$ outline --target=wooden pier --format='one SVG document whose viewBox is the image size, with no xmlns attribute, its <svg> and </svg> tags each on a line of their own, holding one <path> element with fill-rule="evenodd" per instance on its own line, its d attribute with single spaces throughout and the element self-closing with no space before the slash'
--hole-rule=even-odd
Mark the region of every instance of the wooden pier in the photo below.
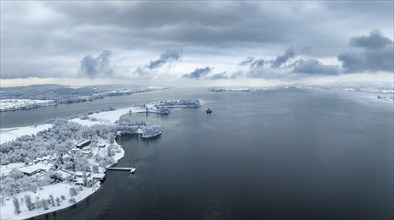
<svg viewBox="0 0 394 220">
<path fill-rule="evenodd" d="M 131 171 L 132 167 L 110 167 L 108 168 L 107 169 L 107 170 L 111 170 L 124 171 Z"/>
</svg>

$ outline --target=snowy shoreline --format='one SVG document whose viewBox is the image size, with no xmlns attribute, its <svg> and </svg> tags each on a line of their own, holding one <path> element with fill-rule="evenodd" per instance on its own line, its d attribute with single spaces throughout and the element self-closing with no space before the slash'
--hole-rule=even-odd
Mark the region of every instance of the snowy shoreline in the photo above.
<svg viewBox="0 0 394 220">
<path fill-rule="evenodd" d="M 0 112 L 15 111 L 32 109 L 61 104 L 69 104 L 92 101 L 106 97 L 130 95 L 137 93 L 141 93 L 169 89 L 168 87 L 146 87 L 128 88 L 126 87 L 114 88 L 107 86 L 101 86 L 75 87 L 56 85 L 49 86 L 43 85 L 39 85 L 37 86 L 10 87 L 3 89 L 2 97 L 0 100 Z"/>
<path fill-rule="evenodd" d="M 26 219 L 50 213 L 65 209 L 83 201 L 84 200 L 100 189 L 101 181 L 97 181 L 94 185 L 90 187 L 84 186 L 78 186 L 74 184 L 68 182 L 64 182 L 43 186 L 35 192 L 29 191 L 24 191 L 12 196 L 12 197 L 17 198 L 26 198 L 26 194 L 32 198 L 37 197 L 44 198 L 48 198 L 50 194 L 55 198 L 59 198 L 63 197 L 66 199 L 62 199 L 58 205 L 52 204 L 47 204 L 48 209 L 37 208 L 29 211 L 26 205 L 20 205 L 20 214 L 15 214 L 14 209 L 13 203 L 11 198 L 6 199 L 5 204 L 0 206 L 1 210 L 0 215 L 0 219 L 7 219 L 11 220 L 18 219 Z M 113 157 L 114 161 L 113 164 L 116 164 L 126 154 L 122 146 L 115 141 L 114 145 L 118 146 L 120 151 L 115 153 Z M 74 196 L 69 196 L 69 191 L 71 187 L 77 188 L 78 194 Z M 3 169 L 2 173 L 3 175 L 3 171 L 7 172 L 9 170 Z M 68 201 L 68 199 L 73 199 L 73 202 Z"/>
<path fill-rule="evenodd" d="M 71 182 L 66 182 L 54 183 L 42 186 L 36 192 L 30 191 L 24 191 L 2 199 L 0 219 L 25 219 L 58 211 L 69 207 L 82 201 L 97 191 L 100 187 L 100 180 L 89 187 L 87 185 L 79 186 Z M 144 123 L 123 122 L 119 123 L 118 121 L 122 115 L 147 112 L 159 114 L 168 114 L 168 108 L 199 108 L 199 100 L 168 100 L 153 103 L 142 106 L 135 106 L 115 110 L 105 111 L 90 114 L 84 117 L 84 119 L 78 118 L 69 119 L 68 121 L 77 123 L 84 127 L 91 127 L 95 125 L 114 125 L 118 122 L 121 130 L 114 135 L 119 135 L 129 133 L 129 129 L 133 133 L 141 134 L 143 138 L 149 138 L 161 135 L 161 131 L 160 126 L 144 122 Z M 13 141 L 25 135 L 35 135 L 41 131 L 49 129 L 54 129 L 54 124 L 43 124 L 34 126 L 0 129 L 0 134 L 1 144 Z M 107 140 L 102 139 L 97 145 L 111 146 L 115 146 L 116 151 L 112 157 L 114 162 L 109 166 L 116 164 L 125 154 L 122 146 L 115 141 L 112 144 Z M 22 169 L 27 166 L 23 163 L 19 164 L 9 164 L 0 166 L 1 175 L 6 175 L 16 169 Z M 42 204 L 46 204 L 47 208 L 37 207 L 31 210 L 28 209 L 27 201 L 22 200 L 28 197 L 34 198 L 35 195 L 37 202 L 34 204 L 39 204 L 42 197 Z M 15 213 L 14 204 L 11 197 L 18 198 L 19 214 Z M 79 188 L 78 195 L 71 195 L 70 187 Z M 104 150 L 96 147 L 90 151 L 95 154 Z M 104 174 L 105 169 L 100 168 L 99 174 Z M 89 164 L 97 164 L 90 159 Z M 43 198 L 52 198 L 52 202 L 47 199 Z M 56 206 L 53 199 L 56 198 Z M 21 201 L 19 206 L 19 198 Z M 136 125 L 138 129 L 135 130 Z"/>
</svg>

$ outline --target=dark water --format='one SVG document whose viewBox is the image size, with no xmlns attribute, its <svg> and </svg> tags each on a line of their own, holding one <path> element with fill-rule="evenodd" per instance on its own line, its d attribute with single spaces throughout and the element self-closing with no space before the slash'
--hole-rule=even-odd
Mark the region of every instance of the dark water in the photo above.
<svg viewBox="0 0 394 220">
<path fill-rule="evenodd" d="M 353 101 L 355 97 L 314 91 L 284 90 L 242 93 L 209 93 L 204 90 L 192 91 L 178 93 L 178 97 L 195 97 L 203 100 L 203 108 L 174 110 L 169 116 L 163 117 L 143 114 L 131 116 L 135 120 L 145 119 L 161 124 L 163 129 L 163 136 L 150 140 L 143 140 L 135 136 L 121 136 L 117 140 L 127 152 L 118 165 L 132 165 L 137 167 L 136 176 L 125 172 L 109 172 L 100 190 L 85 201 L 72 208 L 46 215 L 36 219 L 219 219 L 393 219 L 393 108 L 391 104 L 365 99 Z M 160 94 L 160 98 L 174 97 L 175 90 Z M 213 115 L 207 115 L 203 110 L 206 105 L 214 109 Z"/>
</svg>

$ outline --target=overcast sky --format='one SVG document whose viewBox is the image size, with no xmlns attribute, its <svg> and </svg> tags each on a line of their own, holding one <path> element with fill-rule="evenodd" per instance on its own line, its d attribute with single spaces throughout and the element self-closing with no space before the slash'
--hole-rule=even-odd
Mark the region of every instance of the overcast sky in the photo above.
<svg viewBox="0 0 394 220">
<path fill-rule="evenodd" d="M 1 81 L 3 85 L 17 83 L 47 83 L 82 82 L 88 84 L 95 83 L 126 82 L 150 85 L 175 85 L 181 82 L 187 85 L 210 85 L 231 83 L 310 81 L 328 78 L 332 80 L 371 79 L 393 80 L 393 1 L 338 1 L 334 2 L 314 1 L 271 2 L 267 1 L 236 2 L 226 1 L 194 1 L 190 2 L 176 1 L 161 2 L 115 1 L 107 2 L 77 1 L 67 2 L 45 1 L 40 2 L 28 1 L 1 1 Z"/>
</svg>

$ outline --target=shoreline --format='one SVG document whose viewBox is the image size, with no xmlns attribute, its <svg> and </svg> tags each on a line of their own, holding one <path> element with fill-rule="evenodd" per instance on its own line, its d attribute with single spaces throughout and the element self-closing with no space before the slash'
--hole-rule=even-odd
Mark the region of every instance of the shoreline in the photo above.
<svg viewBox="0 0 394 220">
<path fill-rule="evenodd" d="M 36 217 L 39 218 L 49 214 L 54 213 L 61 211 L 63 211 L 74 206 L 75 205 L 77 205 L 83 202 L 93 195 L 98 191 L 99 191 L 102 186 L 102 185 L 105 180 L 101 180 L 96 183 L 94 187 L 95 188 L 95 189 L 84 197 L 79 200 L 76 200 L 76 203 L 67 205 L 58 209 L 53 210 L 29 217 L 22 219 L 31 219 Z M 120 148 L 122 151 L 120 157 L 117 158 L 114 162 L 114 164 L 117 164 L 121 158 L 123 158 L 125 154 L 125 151 L 123 150 L 123 146 L 117 143 L 116 139 L 115 141 L 116 145 L 120 146 Z M 92 188 L 94 188 L 93 187 L 89 187 Z"/>
<path fill-rule="evenodd" d="M 80 203 L 100 189 L 103 180 L 98 180 L 91 187 L 83 186 L 79 186 L 75 183 L 67 181 L 63 181 L 59 183 L 45 185 L 35 192 L 31 191 L 24 191 L 8 197 L 2 198 L 4 202 L 0 207 L 2 211 L 0 214 L 1 219 L 28 219 L 56 212 L 73 206 Z M 162 114 L 163 105 L 153 105 L 158 103 L 148 104 L 149 109 L 144 106 L 135 106 L 108 111 L 99 112 L 90 114 L 84 119 L 77 117 L 66 119 L 67 121 L 77 123 L 81 125 L 90 127 L 97 124 L 109 125 L 113 125 L 119 120 L 121 116 L 126 114 L 149 113 Z M 54 124 L 38 125 L 0 129 L 1 139 L 1 144 L 14 140 L 24 135 L 34 135 L 43 130 L 51 128 Z M 139 135 L 144 139 L 153 138 L 162 135 L 161 127 L 147 122 L 143 127 L 138 129 L 135 133 Z M 43 202 L 43 204 L 47 203 L 47 210 L 37 206 L 34 210 L 28 210 L 27 206 L 24 201 L 25 195 L 28 195 L 36 199 L 36 203 L 42 199 L 45 200 L 51 195 L 58 200 L 61 196 L 61 203 L 57 201 L 57 206 L 53 201 L 50 205 L 49 202 Z M 115 138 L 114 144 L 120 151 L 116 152 L 112 157 L 114 162 L 111 166 L 117 164 L 119 160 L 125 156 L 125 152 L 122 145 L 118 144 Z M 20 201 L 20 211 L 17 215 L 14 210 L 13 202 L 11 198 L 18 198 Z M 71 196 L 69 192 L 71 186 L 80 189 L 80 193 L 75 196 Z M 194 107 L 189 105 L 175 105 L 168 107 L 183 108 L 196 108 L 200 107 L 198 99 L 193 101 L 197 101 L 198 107 Z M 123 133 L 119 131 L 115 134 L 116 138 Z M 107 140 L 103 142 L 108 145 L 111 143 Z M 98 173 L 105 174 L 105 169 Z M 169 100 L 179 102 L 186 100 Z M 127 131 L 122 134 L 129 134 Z M 8 135 L 5 139 L 2 138 Z"/>
<path fill-rule="evenodd" d="M 82 202 L 95 193 L 101 188 L 102 182 L 105 180 L 101 180 L 96 182 L 93 186 L 89 187 L 83 186 L 78 186 L 74 185 L 69 182 L 62 182 L 60 183 L 47 185 L 42 187 L 44 189 L 39 190 L 35 193 L 31 191 L 27 191 L 21 192 L 13 196 L 22 198 L 26 195 L 30 195 L 33 199 L 35 195 L 36 196 L 41 196 L 49 194 L 53 195 L 55 197 L 59 197 L 59 194 L 69 194 L 69 188 L 74 187 L 81 187 L 84 189 L 75 196 L 66 196 L 66 199 L 62 200 L 62 204 L 59 206 L 55 206 L 48 204 L 48 208 L 49 209 L 45 210 L 41 208 L 29 211 L 26 207 L 26 205 L 21 205 L 21 211 L 19 214 L 15 214 L 14 209 L 6 210 L 4 206 L 0 206 L 1 211 L 0 215 L 2 220 L 30 219 L 36 217 L 45 215 L 66 209 L 78 204 Z M 120 147 L 121 152 L 115 154 L 113 158 L 114 158 L 114 164 L 118 163 L 120 159 L 124 157 L 125 153 L 122 145 L 118 144 L 115 139 L 116 145 Z M 67 199 L 75 199 L 75 203 L 70 203 Z M 4 210 L 9 211 L 5 213 L 5 215 L 10 215 L 5 218 L 4 214 Z M 56 190 L 57 194 L 55 194 L 53 190 Z M 60 187 L 62 189 L 56 189 Z M 11 211 L 12 214 L 8 213 Z M 8 199 L 11 200 L 11 198 Z"/>
</svg>

